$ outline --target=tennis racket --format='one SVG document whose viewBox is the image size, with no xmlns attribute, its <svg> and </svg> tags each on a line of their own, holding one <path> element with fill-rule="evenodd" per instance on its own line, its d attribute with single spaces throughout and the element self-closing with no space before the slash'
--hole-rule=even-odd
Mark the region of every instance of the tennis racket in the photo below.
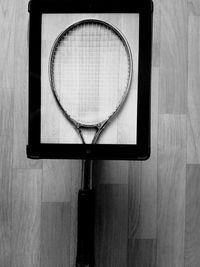
<svg viewBox="0 0 200 267">
<path fill-rule="evenodd" d="M 75 23 L 69 27 L 58 36 L 54 43 L 50 54 L 49 67 L 49 78 L 52 91 L 56 101 L 60 109 L 66 118 L 73 126 L 78 133 L 83 143 L 97 143 L 101 133 L 122 107 L 129 92 L 132 79 L 133 65 L 131 51 L 128 42 L 119 30 L 106 22 L 95 19 L 86 19 Z M 94 266 L 94 192 L 92 188 L 92 160 L 83 160 L 82 177 L 82 183 L 78 198 L 78 232 L 77 251 L 76 266 Z"/>
</svg>

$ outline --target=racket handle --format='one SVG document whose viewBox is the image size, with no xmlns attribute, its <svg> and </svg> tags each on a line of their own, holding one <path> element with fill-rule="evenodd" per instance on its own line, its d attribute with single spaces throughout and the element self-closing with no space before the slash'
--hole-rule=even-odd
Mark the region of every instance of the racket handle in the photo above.
<svg viewBox="0 0 200 267">
<path fill-rule="evenodd" d="M 79 267 L 87 266 L 92 267 L 94 266 L 94 190 L 79 190 L 78 199 L 78 222 L 77 251 L 76 266 Z"/>
</svg>

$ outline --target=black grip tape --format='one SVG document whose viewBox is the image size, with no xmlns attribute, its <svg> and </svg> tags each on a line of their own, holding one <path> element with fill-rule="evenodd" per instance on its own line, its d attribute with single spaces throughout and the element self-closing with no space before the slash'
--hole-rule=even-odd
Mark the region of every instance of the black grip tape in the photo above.
<svg viewBox="0 0 200 267">
<path fill-rule="evenodd" d="M 80 190 L 78 196 L 78 224 L 77 251 L 76 266 L 90 266 L 90 267 L 94 266 L 94 190 Z"/>
</svg>

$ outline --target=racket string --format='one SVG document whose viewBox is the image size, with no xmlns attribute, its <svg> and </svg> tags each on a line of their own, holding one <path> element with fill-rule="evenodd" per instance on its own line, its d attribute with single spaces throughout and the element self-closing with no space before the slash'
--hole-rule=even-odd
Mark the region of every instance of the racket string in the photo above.
<svg viewBox="0 0 200 267">
<path fill-rule="evenodd" d="M 72 116 L 76 120 L 86 124 L 92 124 L 98 121 L 104 120 L 114 112 L 118 106 L 122 97 L 126 90 L 129 76 L 129 61 L 126 50 L 120 39 L 112 30 L 107 27 L 101 25 L 95 24 L 86 24 L 76 28 L 63 37 L 56 50 L 54 62 L 54 82 L 57 89 L 57 95 L 62 105 L 66 110 L 68 114 Z"/>
</svg>

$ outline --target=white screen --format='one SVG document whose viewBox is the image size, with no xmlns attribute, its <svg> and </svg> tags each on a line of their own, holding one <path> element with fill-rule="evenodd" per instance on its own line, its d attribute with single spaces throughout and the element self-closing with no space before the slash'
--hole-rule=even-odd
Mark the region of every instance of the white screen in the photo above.
<svg viewBox="0 0 200 267">
<path fill-rule="evenodd" d="M 78 21 L 89 18 L 98 19 L 111 24 L 122 32 L 129 44 L 132 53 L 133 63 L 133 72 L 132 81 L 128 97 L 119 113 L 117 115 L 112 121 L 103 131 L 98 141 L 99 144 L 137 144 L 137 107 L 138 85 L 138 65 L 139 43 L 139 14 L 42 14 L 42 45 L 41 49 L 42 53 L 41 64 L 41 143 L 65 143 L 63 144 L 72 143 L 82 143 L 80 137 L 72 125 L 64 116 L 57 104 L 54 97 L 50 86 L 48 65 L 51 49 L 55 40 L 61 32 L 62 32 L 72 24 Z"/>
</svg>

